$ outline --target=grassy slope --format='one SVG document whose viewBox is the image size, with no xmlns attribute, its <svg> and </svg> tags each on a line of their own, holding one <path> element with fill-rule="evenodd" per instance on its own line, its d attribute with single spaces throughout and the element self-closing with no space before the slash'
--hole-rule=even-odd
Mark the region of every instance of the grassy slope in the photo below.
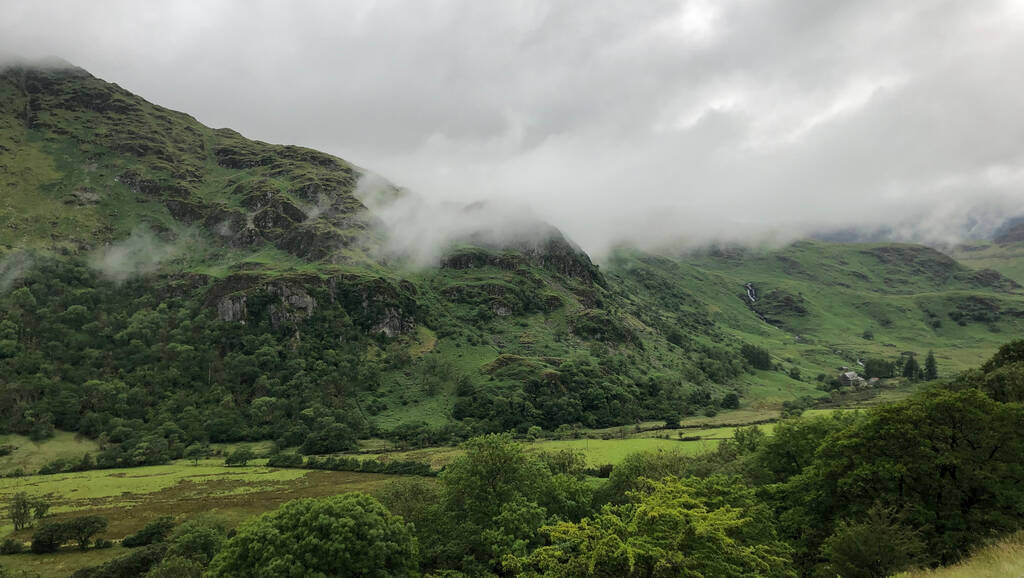
<svg viewBox="0 0 1024 578">
<path fill-rule="evenodd" d="M 982 242 L 957 247 L 951 252 L 952 256 L 965 265 L 977 269 L 993 269 L 1024 285 L 1024 242 L 1001 244 Z"/>
<path fill-rule="evenodd" d="M 97 442 L 69 432 L 58 431 L 52 438 L 40 442 L 36 442 L 24 436 L 11 434 L 5 435 L 0 435 L 0 445 L 10 445 L 16 449 L 9 455 L 0 457 L 0 474 L 7 474 L 19 470 L 28 473 L 34 473 L 47 463 L 59 459 L 79 459 L 86 453 L 96 453 L 100 447 Z"/>
<path fill-rule="evenodd" d="M 1012 578 L 1024 575 L 1024 532 L 1019 532 L 1015 534 L 979 550 L 965 560 L 956 565 L 930 570 L 919 570 L 899 574 L 899 578 Z"/>
<path fill-rule="evenodd" d="M 639 279 L 654 276 L 682 289 L 694 303 L 689 309 L 706 316 L 737 338 L 769 348 L 781 365 L 800 367 L 805 381 L 821 371 L 833 376 L 838 366 L 856 367 L 857 360 L 869 357 L 897 358 L 902 351 L 914 351 L 921 356 L 934 348 L 941 373 L 949 373 L 979 364 L 1001 343 L 1021 332 L 1024 307 L 1024 292 L 1003 281 L 1001 286 L 987 287 L 972 277 L 970 270 L 932 250 L 917 246 L 836 244 L 804 241 L 779 250 L 759 253 L 748 251 L 667 259 L 626 253 L 613 263 L 613 273 L 632 293 L 654 295 Z M 803 315 L 785 311 L 785 304 L 768 313 L 775 325 L 761 321 L 746 299 L 744 285 L 752 282 L 760 299 L 773 292 L 793 297 L 807 313 Z M 995 322 L 969 320 L 962 326 L 949 316 L 967 301 L 980 297 L 1002 309 Z M 785 382 L 776 386 L 788 391 L 793 384 Z M 864 339 L 865 331 L 873 332 L 873 339 Z"/>
</svg>

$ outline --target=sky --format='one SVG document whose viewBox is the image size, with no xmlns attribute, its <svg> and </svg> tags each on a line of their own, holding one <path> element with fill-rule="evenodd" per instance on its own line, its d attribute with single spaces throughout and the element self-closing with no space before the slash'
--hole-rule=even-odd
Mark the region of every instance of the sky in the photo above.
<svg viewBox="0 0 1024 578">
<path fill-rule="evenodd" d="M 649 246 L 672 242 L 785 240 L 814 231 L 870 232 L 883 227 L 896 239 L 943 243 L 988 233 L 1009 216 L 1024 214 L 1024 1 L 812 1 L 803 0 L 563 1 L 502 0 L 316 1 L 205 0 L 201 2 L 0 0 L 0 55 L 60 57 L 163 106 L 189 113 L 208 126 L 233 128 L 252 139 L 316 147 L 366 168 L 433 201 L 485 201 L 527 209 L 554 224 L 595 255 L 623 242 Z"/>
</svg>

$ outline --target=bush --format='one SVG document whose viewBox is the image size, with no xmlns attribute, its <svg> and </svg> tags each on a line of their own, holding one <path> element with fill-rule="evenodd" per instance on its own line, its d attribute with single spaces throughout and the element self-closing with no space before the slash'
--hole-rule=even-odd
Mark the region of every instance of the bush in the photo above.
<svg viewBox="0 0 1024 578">
<path fill-rule="evenodd" d="M 741 347 L 740 354 L 754 369 L 771 370 L 773 366 L 770 352 L 766 349 L 749 344 L 745 344 Z"/>
<path fill-rule="evenodd" d="M 136 533 L 127 537 L 123 540 L 122 545 L 128 548 L 132 548 L 144 546 L 164 541 L 173 529 L 174 525 L 173 519 L 169 516 L 163 516 L 148 523 L 146 526 Z"/>
<path fill-rule="evenodd" d="M 99 566 L 81 569 L 72 574 L 72 578 L 134 578 L 143 576 L 163 559 L 167 547 L 166 543 L 158 543 L 134 550 L 129 555 L 117 558 Z"/>
<path fill-rule="evenodd" d="M 225 458 L 225 466 L 245 466 L 249 460 L 255 459 L 255 455 L 253 451 L 247 447 L 240 447 Z"/>
<path fill-rule="evenodd" d="M 287 468 L 301 468 L 304 464 L 304 457 L 298 454 L 288 453 L 279 453 L 269 458 L 267 465 L 268 467 Z"/>
<path fill-rule="evenodd" d="M 0 555 L 20 554 L 24 549 L 24 545 L 20 541 L 10 538 L 6 538 L 0 545 Z"/>
</svg>

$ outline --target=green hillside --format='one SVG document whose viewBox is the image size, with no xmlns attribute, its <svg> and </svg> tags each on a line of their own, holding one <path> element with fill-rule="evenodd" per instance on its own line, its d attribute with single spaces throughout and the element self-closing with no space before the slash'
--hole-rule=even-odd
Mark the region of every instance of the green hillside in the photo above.
<svg viewBox="0 0 1024 578">
<path fill-rule="evenodd" d="M 12 66 L 0 71 L 0 390 L 0 431 L 43 439 L 62 429 L 102 441 L 99 463 L 109 466 L 161 463 L 205 443 L 269 440 L 313 454 L 352 449 L 362 440 L 381 437 L 403 445 L 438 445 L 483 432 L 562 427 L 601 428 L 734 409 L 778 411 L 784 401 L 824 395 L 840 369 L 873 357 L 896 363 L 934 349 L 942 375 L 975 365 L 1022 328 L 1024 292 L 1015 282 L 991 270 L 974 270 L 928 248 L 910 245 L 849 245 L 803 242 L 778 250 L 717 249 L 688 255 L 620 250 L 602 268 L 550 226 L 534 227 L 545 234 L 481 246 L 472 235 L 456 241 L 433 268 L 410 268 L 379 257 L 388 233 L 355 194 L 364 170 L 316 150 L 250 141 L 232 130 L 207 128 L 187 115 L 161 108 L 76 68 Z M 740 351 L 764 351 L 771 362 L 761 366 Z M 390 186 L 392 198 L 406 194 Z"/>
<path fill-rule="evenodd" d="M 684 311 L 681 320 L 696 318 L 728 328 L 738 338 L 764 346 L 813 367 L 857 366 L 857 361 L 872 357 L 897 357 L 906 350 L 922 355 L 933 348 L 948 373 L 978 364 L 1009 336 L 1019 334 L 1024 320 L 1024 292 L 1018 283 L 992 270 L 973 270 L 932 249 L 915 245 L 883 244 L 833 244 L 805 240 L 779 250 L 719 249 L 669 258 L 622 253 L 611 273 L 627 282 L 630 291 L 660 300 L 665 308 Z M 665 301 L 666 287 L 682 288 L 675 300 Z M 754 303 L 748 297 L 747 283 L 754 294 Z"/>
<path fill-rule="evenodd" d="M 1019 283 L 1024 283 L 1024 241 L 1014 241 L 1005 243 L 991 242 L 980 242 L 958 246 L 951 252 L 952 256 L 962 263 L 970 267 L 978 269 L 990 268 L 997 271 Z"/>
</svg>

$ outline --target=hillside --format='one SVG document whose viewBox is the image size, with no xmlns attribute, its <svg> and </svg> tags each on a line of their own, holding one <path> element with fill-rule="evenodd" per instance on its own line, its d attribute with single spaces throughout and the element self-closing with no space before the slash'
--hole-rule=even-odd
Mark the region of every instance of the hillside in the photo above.
<svg viewBox="0 0 1024 578">
<path fill-rule="evenodd" d="M 193 444 L 269 439 L 313 454 L 350 449 L 371 436 L 419 445 L 446 443 L 477 433 L 570 425 L 597 428 L 727 409 L 729 394 L 738 394 L 742 407 L 778 410 L 782 402 L 807 395 L 824 396 L 825 381 L 869 356 L 894 361 L 935 349 L 943 374 L 976 365 L 1024 323 L 1024 291 L 1012 280 L 991 270 L 975 271 L 933 250 L 911 245 L 847 245 L 804 241 L 779 250 L 717 249 L 697 254 L 645 253 L 624 248 L 601 268 L 553 227 L 539 222 L 531 234 L 497 241 L 470 227 L 429 267 L 412 267 L 382 250 L 392 233 L 359 196 L 364 169 L 311 149 L 250 141 L 232 130 L 207 128 L 189 116 L 157 106 L 72 66 L 13 66 L 0 71 L 0 317 L 0 417 L 10 432 L 43 439 L 58 428 L 103 440 L 105 465 L 135 465 L 179 457 Z M 744 343 L 768 350 L 773 363 L 759 370 L 739 352 Z M 398 200 L 408 193 L 385 183 L 384 196 Z"/>
</svg>

